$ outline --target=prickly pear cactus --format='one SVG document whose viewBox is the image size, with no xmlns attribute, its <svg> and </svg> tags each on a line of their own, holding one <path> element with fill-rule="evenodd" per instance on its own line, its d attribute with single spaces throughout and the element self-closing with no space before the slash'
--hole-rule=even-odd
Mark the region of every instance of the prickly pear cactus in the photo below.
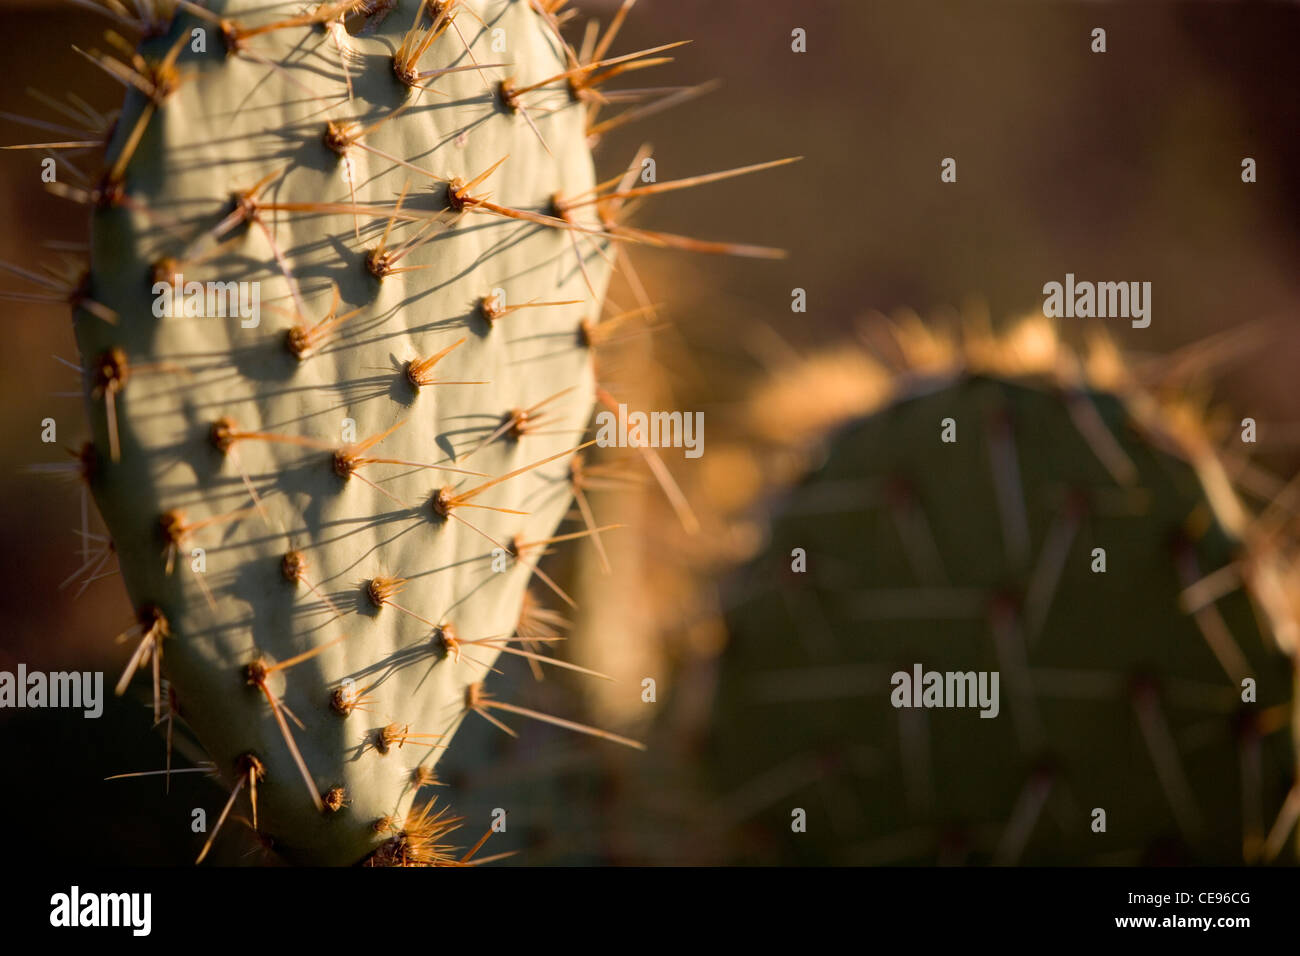
<svg viewBox="0 0 1300 956">
<path fill-rule="evenodd" d="M 218 0 L 204 8 L 183 4 L 172 23 L 142 44 L 94 199 L 92 266 L 76 327 L 94 436 L 86 470 L 141 620 L 133 665 L 169 682 L 175 705 L 236 791 L 255 795 L 255 825 L 288 860 L 324 864 L 356 863 L 382 847 L 380 862 L 424 862 L 444 824 L 421 817 L 400 834 L 416 793 L 469 709 L 496 709 L 482 682 L 514 633 L 531 568 L 514 558 L 514 541 L 544 541 L 569 510 L 568 461 L 590 419 L 595 383 L 579 324 L 598 314 L 610 269 L 594 205 L 566 210 L 562 198 L 590 196 L 596 185 L 578 82 L 553 82 L 573 66 L 546 10 L 526 0 L 354 3 L 320 6 Z M 541 434 L 511 410 L 531 408 L 556 393 Z"/>
<path fill-rule="evenodd" d="M 722 790 L 717 826 L 739 839 L 742 860 L 849 864 L 924 863 L 1236 862 L 1287 859 L 1296 810 L 1291 733 L 1295 615 L 1285 599 L 1275 510 L 1249 514 L 1196 418 L 1162 404 L 1130 378 L 1111 348 L 1100 347 L 1081 362 L 1042 321 L 1029 321 L 1002 339 L 973 333 L 964 341 L 905 325 L 896 328 L 892 369 L 854 375 L 840 391 L 871 395 L 860 414 L 834 432 L 823 460 L 777 505 L 766 552 L 743 574 L 719 677 L 712 756 Z M 754 406 L 766 428 L 781 430 L 790 390 L 774 388 Z M 814 375 L 822 389 L 832 388 L 824 369 Z"/>
</svg>

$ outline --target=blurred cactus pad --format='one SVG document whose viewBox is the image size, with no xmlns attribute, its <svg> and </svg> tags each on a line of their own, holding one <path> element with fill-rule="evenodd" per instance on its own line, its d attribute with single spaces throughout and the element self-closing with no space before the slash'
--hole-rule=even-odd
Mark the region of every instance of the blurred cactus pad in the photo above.
<svg viewBox="0 0 1300 956">
<path fill-rule="evenodd" d="M 946 335 L 915 321 L 895 321 L 877 341 L 874 355 L 813 361 L 770 384 L 754 402 L 754 421 L 772 436 L 827 427 L 810 408 L 823 396 L 846 395 L 820 461 L 773 506 L 769 543 L 736 582 L 711 734 L 721 822 L 748 862 L 863 864 L 906 863 L 1034 864 L 1289 861 L 1296 806 L 1292 736 L 1295 630 L 1294 573 L 1277 508 L 1247 508 L 1216 449 L 1240 438 L 1231 430 L 1215 433 L 1203 411 L 1159 376 L 1137 374 L 1106 339 L 1068 348 L 1044 319 L 1030 319 L 999 336 L 973 327 Z M 985 717 L 976 698 L 980 686 L 998 692 Z"/>
</svg>

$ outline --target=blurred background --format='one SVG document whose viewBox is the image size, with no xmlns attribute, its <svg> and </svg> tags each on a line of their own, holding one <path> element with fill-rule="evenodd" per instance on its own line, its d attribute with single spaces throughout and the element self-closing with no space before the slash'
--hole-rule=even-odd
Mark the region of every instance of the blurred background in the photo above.
<svg viewBox="0 0 1300 956">
<path fill-rule="evenodd" d="M 674 323 L 666 380 L 684 408 L 703 409 L 718 443 L 748 385 L 787 353 L 842 339 L 863 314 L 910 309 L 928 317 L 973 310 L 1001 319 L 1040 309 L 1042 285 L 1065 275 L 1152 282 L 1153 321 L 1148 329 L 1110 328 L 1135 353 L 1167 353 L 1215 333 L 1262 321 L 1265 344 L 1222 369 L 1217 399 L 1260 422 L 1261 460 L 1282 475 L 1300 466 L 1295 370 L 1300 363 L 1300 102 L 1300 4 L 1252 2 L 935 2 L 924 0 L 640 0 L 621 35 L 619 52 L 690 38 L 655 81 L 678 86 L 721 80 L 718 91 L 604 138 L 597 153 L 601 174 L 614 175 L 644 142 L 653 145 L 660 181 L 800 154 L 799 165 L 652 201 L 638 224 L 693 236 L 785 247 L 790 257 L 771 263 L 644 250 L 635 259 L 643 280 Z M 96 582 L 78 598 L 58 585 L 78 568 L 79 485 L 27 467 L 57 461 L 82 438 L 77 376 L 55 358 L 76 361 L 68 314 L 60 307 L 4 301 L 5 348 L 0 349 L 0 525 L 4 536 L 0 596 L 5 611 L 0 668 L 103 670 L 111 686 L 130 651 L 111 639 L 132 620 L 117 578 Z M 142 701 L 113 699 L 98 722 L 51 711 L 0 711 L 7 784 L 0 791 L 6 851 L 12 858 L 75 856 L 93 863 L 189 863 L 188 808 L 216 802 L 198 774 L 176 779 L 169 800 L 156 779 L 103 782 L 110 773 L 161 768 L 163 749 Z M 71 49 L 96 45 L 109 22 L 70 4 L 3 1 L 0 22 L 7 82 L 0 84 L 0 144 L 23 143 L 45 135 L 12 117 L 54 118 L 28 89 L 56 95 L 71 89 L 105 113 L 120 103 L 121 90 Z M 37 152 L 0 152 L 0 261 L 28 266 L 57 255 L 46 243 L 86 238 L 84 209 L 45 192 Z M 615 862 L 640 862 L 654 855 L 632 840 Z M 583 0 L 577 7 L 606 20 L 618 4 Z M 40 443 L 41 420 L 58 421 L 59 447 Z M 1107 53 L 1090 53 L 1090 31 L 1107 29 Z M 957 159 L 957 183 L 940 183 L 940 161 Z M 790 313 L 794 288 L 807 290 L 807 314 Z M 791 53 L 792 29 L 807 31 L 807 53 Z M 1257 162 L 1258 182 L 1242 184 L 1242 158 Z M 561 746 L 577 764 L 588 757 L 585 745 Z M 558 852 L 529 862 L 590 860 Z M 17 278 L 3 276 L 0 289 L 23 289 Z"/>
</svg>

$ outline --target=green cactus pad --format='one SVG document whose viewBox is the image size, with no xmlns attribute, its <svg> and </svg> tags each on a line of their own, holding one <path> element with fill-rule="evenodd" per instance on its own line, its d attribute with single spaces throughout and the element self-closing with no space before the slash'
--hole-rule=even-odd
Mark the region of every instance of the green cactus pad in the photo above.
<svg viewBox="0 0 1300 956">
<path fill-rule="evenodd" d="M 1290 858 L 1285 824 L 1274 826 L 1294 779 L 1291 735 L 1292 661 L 1283 650 L 1295 626 L 1266 601 L 1274 554 L 1263 547 L 1207 441 L 1144 391 L 1117 376 L 1089 377 L 1044 327 L 1032 322 L 1018 341 L 1046 342 L 1046 356 L 1018 360 L 1011 337 L 982 350 L 913 349 L 913 360 L 869 411 L 833 432 L 824 459 L 778 503 L 765 553 L 742 575 L 721 667 L 712 741 L 723 828 L 739 841 L 742 860 L 787 863 L 1222 863 Z M 918 664 L 924 673 L 999 674 L 997 716 L 981 717 L 979 706 L 897 706 Z"/>
</svg>

